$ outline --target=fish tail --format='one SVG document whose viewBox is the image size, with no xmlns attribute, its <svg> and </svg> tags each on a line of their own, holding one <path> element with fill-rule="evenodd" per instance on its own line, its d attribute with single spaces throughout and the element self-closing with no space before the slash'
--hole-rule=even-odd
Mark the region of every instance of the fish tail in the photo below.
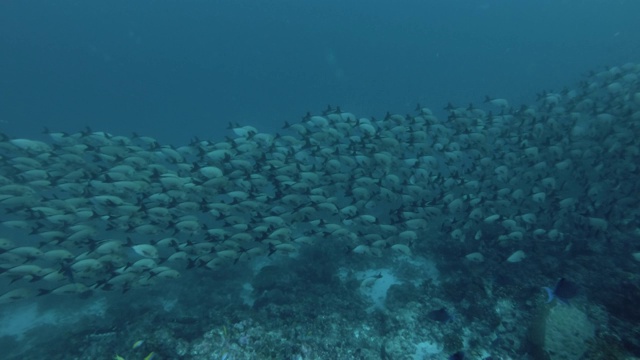
<svg viewBox="0 0 640 360">
<path fill-rule="evenodd" d="M 548 287 L 544 287 L 544 290 L 546 290 L 548 297 L 546 303 L 550 303 L 555 297 L 553 290 L 554 289 L 552 289 Z"/>
</svg>

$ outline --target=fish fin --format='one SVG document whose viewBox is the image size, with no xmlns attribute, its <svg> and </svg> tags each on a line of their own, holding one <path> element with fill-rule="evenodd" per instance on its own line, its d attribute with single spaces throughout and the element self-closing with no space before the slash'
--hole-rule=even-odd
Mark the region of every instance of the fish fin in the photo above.
<svg viewBox="0 0 640 360">
<path fill-rule="evenodd" d="M 38 293 L 37 296 L 40 296 L 51 293 L 52 290 L 44 289 L 38 289 Z"/>
<path fill-rule="evenodd" d="M 548 297 L 546 303 L 550 303 L 555 297 L 553 289 L 552 289 L 548 287 L 544 287 L 544 290 L 546 290 Z"/>
</svg>

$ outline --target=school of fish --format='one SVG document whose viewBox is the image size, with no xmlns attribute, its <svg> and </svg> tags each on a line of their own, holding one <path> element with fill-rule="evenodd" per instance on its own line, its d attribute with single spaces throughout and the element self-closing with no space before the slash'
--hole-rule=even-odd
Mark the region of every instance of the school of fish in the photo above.
<svg viewBox="0 0 640 360">
<path fill-rule="evenodd" d="M 439 120 L 428 108 L 419 107 L 410 115 L 389 114 L 379 119 L 359 117 L 331 106 L 319 115 L 308 114 L 296 123 L 286 123 L 282 135 L 263 133 L 250 125 L 232 125 L 234 137 L 219 141 L 198 140 L 179 147 L 164 145 L 149 137 L 134 135 L 129 137 L 89 130 L 73 133 L 47 131 L 49 140 L 43 141 L 0 135 L 0 201 L 2 233 L 0 244 L 0 304 L 47 294 L 83 294 L 95 291 L 124 291 L 180 277 L 182 272 L 200 269 L 223 272 L 225 267 L 259 257 L 295 254 L 301 246 L 331 238 L 355 256 L 384 256 L 392 252 L 411 257 L 419 242 L 473 242 L 489 235 L 514 251 L 504 261 L 515 263 L 527 260 L 527 242 L 565 242 L 568 247 L 574 237 L 614 241 L 617 234 L 638 231 L 640 172 L 640 64 L 627 64 L 591 73 L 574 88 L 540 94 L 535 106 L 513 106 L 505 99 L 487 98 L 482 107 L 447 105 L 448 118 Z M 485 247 L 467 255 L 466 261 L 483 262 L 489 250 Z"/>
</svg>

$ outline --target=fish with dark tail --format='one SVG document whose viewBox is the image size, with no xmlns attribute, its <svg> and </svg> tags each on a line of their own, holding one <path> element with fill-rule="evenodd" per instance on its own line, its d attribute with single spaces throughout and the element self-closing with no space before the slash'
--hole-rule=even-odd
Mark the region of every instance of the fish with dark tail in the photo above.
<svg viewBox="0 0 640 360">
<path fill-rule="evenodd" d="M 564 304 L 569 304 L 569 300 L 577 296 L 579 292 L 579 288 L 577 284 L 564 278 L 560 278 L 553 289 L 548 287 L 544 287 L 545 291 L 546 291 L 548 296 L 547 303 L 551 303 L 555 299 Z"/>
</svg>

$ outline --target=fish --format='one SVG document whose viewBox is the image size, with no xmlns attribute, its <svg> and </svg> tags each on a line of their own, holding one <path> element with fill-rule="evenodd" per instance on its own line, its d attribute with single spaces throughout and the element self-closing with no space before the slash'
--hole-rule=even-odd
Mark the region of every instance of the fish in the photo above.
<svg viewBox="0 0 640 360">
<path fill-rule="evenodd" d="M 427 315 L 428 318 L 434 321 L 445 323 L 450 321 L 454 319 L 451 313 L 444 307 L 441 308 L 436 310 L 430 311 Z"/>
<path fill-rule="evenodd" d="M 18 288 L 9 291 L 1 295 L 0 296 L 0 304 L 10 303 L 19 300 L 31 298 L 37 295 L 37 291 L 33 289 L 29 288 Z"/>
<path fill-rule="evenodd" d="M 588 75 L 579 87 L 563 92 L 544 92 L 535 103 L 516 108 L 506 99 L 487 97 L 484 105 L 455 106 L 455 102 L 447 104 L 445 117 L 439 118 L 430 109 L 419 106 L 413 114 L 386 113 L 383 118 L 365 118 L 336 107 L 286 123 L 282 134 L 266 134 L 249 124 L 230 124 L 230 136 L 218 141 L 198 139 L 175 147 L 143 135 L 125 136 L 87 129 L 71 133 L 48 131 L 48 141 L 0 136 L 0 210 L 5 215 L 0 224 L 9 230 L 0 241 L 0 280 L 5 281 L 1 303 L 51 294 L 83 295 L 96 291 L 120 291 L 171 281 L 196 271 L 218 272 L 244 262 L 299 256 L 309 244 L 348 249 L 349 261 L 398 255 L 409 258 L 424 255 L 424 243 L 436 244 L 439 240 L 465 244 L 460 266 L 487 264 L 505 258 L 512 269 L 538 265 L 558 254 L 532 248 L 530 240 L 559 244 L 569 238 L 589 237 L 594 242 L 606 240 L 621 229 L 629 229 L 629 215 L 637 211 L 638 184 L 628 177 L 638 172 L 636 163 L 640 154 L 640 93 L 637 81 L 640 65 L 632 64 Z M 577 291 L 568 280 L 563 280 L 547 290 L 550 300 L 569 301 Z M 448 322 L 454 317 L 445 307 L 425 315 L 433 321 Z M 378 277 L 362 279 L 363 288 L 375 285 Z M 32 284 L 41 291 L 19 289 Z"/>
<path fill-rule="evenodd" d="M 463 351 L 459 351 L 453 354 L 448 357 L 449 360 L 464 360 L 465 356 Z"/>
<path fill-rule="evenodd" d="M 551 303 L 555 299 L 564 304 L 569 304 L 569 300 L 577 296 L 579 292 L 579 288 L 577 284 L 564 278 L 560 278 L 553 289 L 548 287 L 544 287 L 548 297 L 546 303 Z"/>
<path fill-rule="evenodd" d="M 148 244 L 141 244 L 137 245 L 134 245 L 130 247 L 139 255 L 147 258 L 156 259 L 159 257 L 157 248 L 152 245 Z"/>
</svg>

